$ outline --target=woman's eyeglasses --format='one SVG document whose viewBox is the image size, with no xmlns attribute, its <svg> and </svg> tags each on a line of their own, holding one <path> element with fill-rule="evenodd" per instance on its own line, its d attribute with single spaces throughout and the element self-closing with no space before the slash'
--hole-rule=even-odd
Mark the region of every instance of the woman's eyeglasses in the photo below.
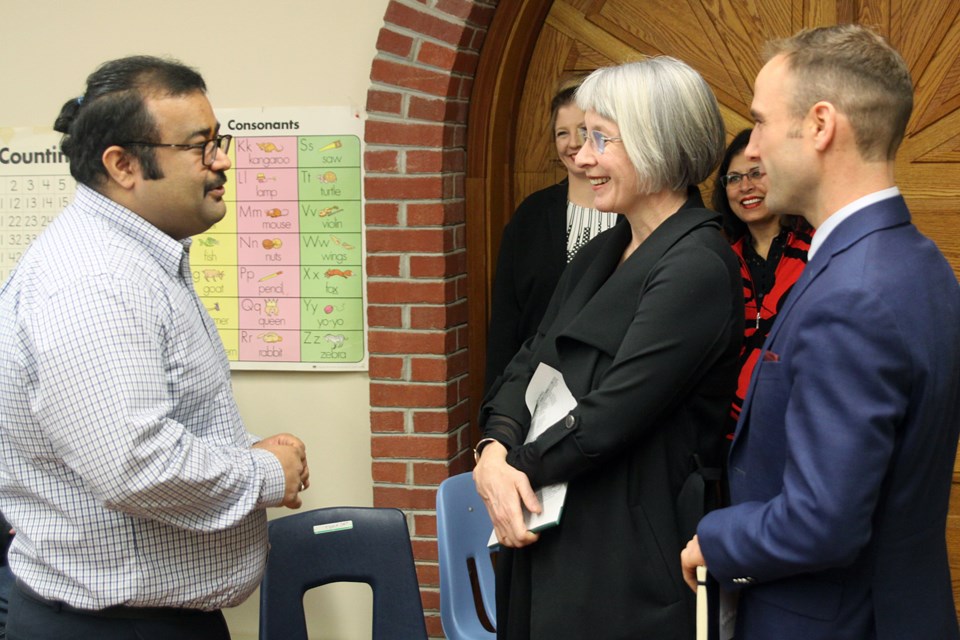
<svg viewBox="0 0 960 640">
<path fill-rule="evenodd" d="M 578 131 L 579 136 L 582 143 L 586 143 L 587 140 L 590 140 L 598 154 L 603 154 L 607 143 L 614 142 L 619 142 L 623 139 L 619 137 L 611 137 L 605 136 L 596 130 L 588 131 L 584 128 L 579 128 Z"/>
<path fill-rule="evenodd" d="M 749 179 L 752 184 L 754 184 L 766 174 L 758 167 L 754 167 L 744 174 L 732 172 L 720 177 L 721 184 L 725 187 L 735 187 L 740 185 L 743 179 Z"/>
</svg>

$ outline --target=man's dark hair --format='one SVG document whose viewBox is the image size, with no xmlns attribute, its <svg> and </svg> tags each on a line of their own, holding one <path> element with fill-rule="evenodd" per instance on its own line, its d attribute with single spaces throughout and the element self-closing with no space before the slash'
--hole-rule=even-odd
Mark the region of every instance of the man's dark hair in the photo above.
<svg viewBox="0 0 960 640">
<path fill-rule="evenodd" d="M 176 61 L 149 56 L 131 56 L 104 63 L 87 78 L 87 87 L 83 96 L 65 102 L 53 128 L 64 135 L 61 142 L 61 150 L 69 158 L 71 175 L 80 183 L 92 187 L 100 186 L 108 176 L 102 162 L 102 153 L 111 145 L 134 141 L 149 142 L 160 142 L 157 124 L 146 107 L 145 98 L 152 96 L 180 96 L 197 91 L 206 92 L 206 85 L 198 72 Z M 155 148 L 131 144 L 126 151 L 139 162 L 145 179 L 158 179 L 164 177 L 156 162 Z"/>
</svg>

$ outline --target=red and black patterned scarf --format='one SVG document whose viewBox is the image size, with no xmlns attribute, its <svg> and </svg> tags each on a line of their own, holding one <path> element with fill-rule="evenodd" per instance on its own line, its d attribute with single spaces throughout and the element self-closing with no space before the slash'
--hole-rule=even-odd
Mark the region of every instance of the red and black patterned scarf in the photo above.
<svg viewBox="0 0 960 640">
<path fill-rule="evenodd" d="M 763 292 L 755 281 L 750 267 L 751 255 L 761 260 L 746 243 L 750 237 L 748 233 L 731 245 L 740 263 L 745 305 L 745 325 L 744 340 L 740 354 L 740 370 L 736 394 L 730 410 L 730 433 L 732 434 L 741 411 L 752 373 L 764 342 L 785 299 L 800 276 L 807 261 L 807 255 L 812 238 L 813 230 L 809 228 L 783 231 L 775 240 L 767 260 L 775 260 L 779 257 L 773 272 L 774 278 L 767 291 Z"/>
</svg>

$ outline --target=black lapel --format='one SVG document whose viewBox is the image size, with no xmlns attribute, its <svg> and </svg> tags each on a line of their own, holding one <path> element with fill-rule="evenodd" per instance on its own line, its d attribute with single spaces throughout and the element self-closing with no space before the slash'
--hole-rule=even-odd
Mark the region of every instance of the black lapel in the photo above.
<svg viewBox="0 0 960 640">
<path fill-rule="evenodd" d="M 626 241 L 609 243 L 602 257 L 591 264 L 588 272 L 573 291 L 564 309 L 568 316 L 560 327 L 557 338 L 558 351 L 562 341 L 574 340 L 588 344 L 612 356 L 616 353 L 629 325 L 632 321 L 637 300 L 653 267 L 674 244 L 700 226 L 712 224 L 719 229 L 719 213 L 699 208 L 682 209 L 665 220 L 618 269 L 616 265 L 630 235 L 629 225 L 619 225 Z"/>
</svg>

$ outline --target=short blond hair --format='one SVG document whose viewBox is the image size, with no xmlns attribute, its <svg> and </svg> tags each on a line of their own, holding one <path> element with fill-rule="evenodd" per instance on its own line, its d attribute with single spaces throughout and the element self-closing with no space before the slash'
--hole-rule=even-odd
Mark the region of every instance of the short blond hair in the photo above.
<svg viewBox="0 0 960 640">
<path fill-rule="evenodd" d="M 863 26 L 848 24 L 802 30 L 790 38 L 774 41 L 766 45 L 767 60 L 782 54 L 793 77 L 791 112 L 797 118 L 803 118 L 811 107 L 819 101 L 830 102 L 850 120 L 859 154 L 867 161 L 893 160 L 903 138 L 913 107 L 913 87 L 908 68 L 901 55 L 881 36 Z"/>
</svg>

